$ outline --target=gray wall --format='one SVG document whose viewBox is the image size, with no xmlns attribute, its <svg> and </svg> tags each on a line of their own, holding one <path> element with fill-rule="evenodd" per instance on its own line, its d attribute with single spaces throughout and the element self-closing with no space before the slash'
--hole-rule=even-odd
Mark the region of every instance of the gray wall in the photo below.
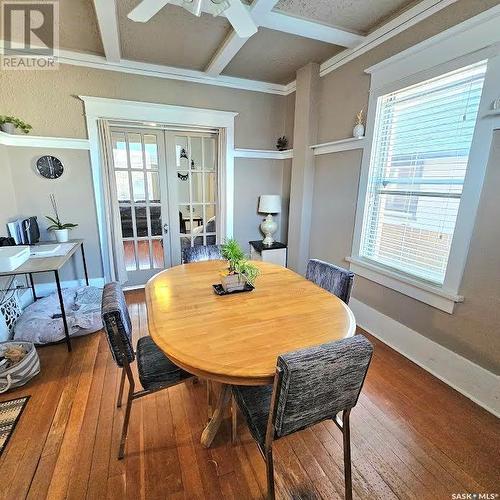
<svg viewBox="0 0 500 500">
<path fill-rule="evenodd" d="M 16 201 L 10 165 L 8 148 L 4 145 L 0 145 L 0 175 L 2 187 L 0 197 L 0 236 L 8 236 L 8 231 L 6 225 L 10 218 L 17 215 L 17 203 Z"/>
<path fill-rule="evenodd" d="M 290 174 L 291 164 L 290 160 L 260 160 L 239 158 L 235 160 L 235 190 L 234 197 L 235 201 L 234 214 L 234 235 L 246 252 L 249 252 L 248 242 L 254 240 L 260 240 L 264 238 L 259 227 L 265 215 L 257 213 L 258 197 L 262 194 L 280 194 L 282 198 L 282 213 L 274 217 L 278 224 L 278 230 L 274 237 L 275 239 L 283 242 L 287 242 L 288 209 L 290 190 Z"/>
<path fill-rule="evenodd" d="M 500 373 L 500 340 L 498 333 L 500 302 L 500 233 L 498 224 L 493 224 L 500 212 L 498 167 L 500 162 L 498 133 L 495 139 L 496 148 L 490 161 L 473 240 L 460 292 L 465 296 L 465 302 L 456 306 L 454 314 L 450 315 L 385 287 L 360 277 L 356 278 L 353 294 L 355 298 L 491 371 Z M 498 0 L 470 1 L 459 1 L 336 70 L 321 79 L 321 96 L 318 142 L 325 142 L 350 136 L 356 112 L 367 105 L 370 80 L 364 69 L 440 32 L 488 8 L 498 4 Z M 317 157 L 310 248 L 311 256 L 325 259 L 343 266 L 349 266 L 344 259 L 351 251 L 361 157 L 360 151 L 350 151 Z"/>
</svg>

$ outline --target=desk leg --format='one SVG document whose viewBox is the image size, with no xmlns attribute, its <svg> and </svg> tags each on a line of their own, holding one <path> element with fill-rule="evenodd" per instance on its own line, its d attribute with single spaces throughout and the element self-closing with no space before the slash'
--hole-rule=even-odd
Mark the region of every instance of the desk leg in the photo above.
<svg viewBox="0 0 500 500">
<path fill-rule="evenodd" d="M 34 281 L 32 273 L 29 273 L 30 284 L 31 286 L 33 298 L 34 301 L 37 301 L 37 296 L 36 294 Z"/>
<path fill-rule="evenodd" d="M 58 271 L 54 271 L 57 289 L 60 305 L 61 312 L 65 334 L 68 352 L 72 352 L 71 342 L 69 334 L 65 309 Z"/>
<path fill-rule="evenodd" d="M 231 386 L 227 384 L 222 384 L 215 409 L 213 412 L 212 417 L 202 433 L 201 440 L 201 444 L 206 448 L 210 447 L 219 429 L 231 397 Z"/>
<path fill-rule="evenodd" d="M 83 263 L 84 273 L 87 287 L 88 285 L 89 287 L 89 281 L 87 268 L 85 254 L 84 248 L 84 244 L 82 242 L 81 246 L 81 250 Z"/>
</svg>

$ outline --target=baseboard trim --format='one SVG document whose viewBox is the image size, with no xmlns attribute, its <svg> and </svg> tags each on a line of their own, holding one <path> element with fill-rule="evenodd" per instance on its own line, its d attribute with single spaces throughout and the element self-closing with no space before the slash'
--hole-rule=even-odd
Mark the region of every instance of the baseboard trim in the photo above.
<svg viewBox="0 0 500 500">
<path fill-rule="evenodd" d="M 355 315 L 358 326 L 386 344 L 465 396 L 494 415 L 500 418 L 500 377 L 459 355 L 354 298 L 351 298 L 349 305 Z"/>
</svg>

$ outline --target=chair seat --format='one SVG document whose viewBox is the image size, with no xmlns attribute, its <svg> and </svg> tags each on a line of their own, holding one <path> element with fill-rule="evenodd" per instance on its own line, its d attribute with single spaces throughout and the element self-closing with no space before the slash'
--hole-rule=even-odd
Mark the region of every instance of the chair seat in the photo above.
<svg viewBox="0 0 500 500">
<path fill-rule="evenodd" d="M 273 385 L 259 386 L 254 387 L 244 386 L 233 386 L 233 393 L 240 409 L 244 415 L 251 434 L 260 446 L 264 446 L 272 395 Z"/>
<path fill-rule="evenodd" d="M 151 337 L 148 336 L 138 339 L 136 354 L 137 358 L 139 379 L 144 389 L 149 390 L 157 389 L 175 383 L 192 376 L 192 375 L 175 365 L 158 347 L 154 342 Z"/>
</svg>

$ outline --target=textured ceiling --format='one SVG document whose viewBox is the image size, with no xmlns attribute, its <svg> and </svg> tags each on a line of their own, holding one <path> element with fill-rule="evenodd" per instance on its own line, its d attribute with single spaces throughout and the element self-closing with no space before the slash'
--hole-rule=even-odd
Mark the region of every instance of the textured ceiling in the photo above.
<svg viewBox="0 0 500 500">
<path fill-rule="evenodd" d="M 277 83 L 286 84 L 294 80 L 296 70 L 310 62 L 316 62 L 320 63 L 344 49 L 341 47 L 263 28 L 259 28 L 258 33 L 251 37 L 225 69 L 222 74 Z"/>
<path fill-rule="evenodd" d="M 368 32 L 377 27 L 386 19 L 394 15 L 395 13 L 404 9 L 409 5 L 415 3 L 415 0 L 279 0 L 275 8 L 289 14 L 313 20 L 351 30 L 361 32 Z"/>
<path fill-rule="evenodd" d="M 71 50 L 103 55 L 103 50 L 97 21 L 92 1 L 90 0 L 64 0 L 59 3 L 60 32 L 59 35 L 59 44 L 61 48 Z"/>
<path fill-rule="evenodd" d="M 139 0 L 121 0 L 117 3 L 118 7 L 119 28 L 121 37 L 122 58 L 146 62 L 199 70 L 203 70 L 230 30 L 229 22 L 224 18 L 204 14 L 199 18 L 178 6 L 168 5 L 146 23 L 133 22 L 127 18 L 127 14 L 136 6 Z"/>
</svg>

